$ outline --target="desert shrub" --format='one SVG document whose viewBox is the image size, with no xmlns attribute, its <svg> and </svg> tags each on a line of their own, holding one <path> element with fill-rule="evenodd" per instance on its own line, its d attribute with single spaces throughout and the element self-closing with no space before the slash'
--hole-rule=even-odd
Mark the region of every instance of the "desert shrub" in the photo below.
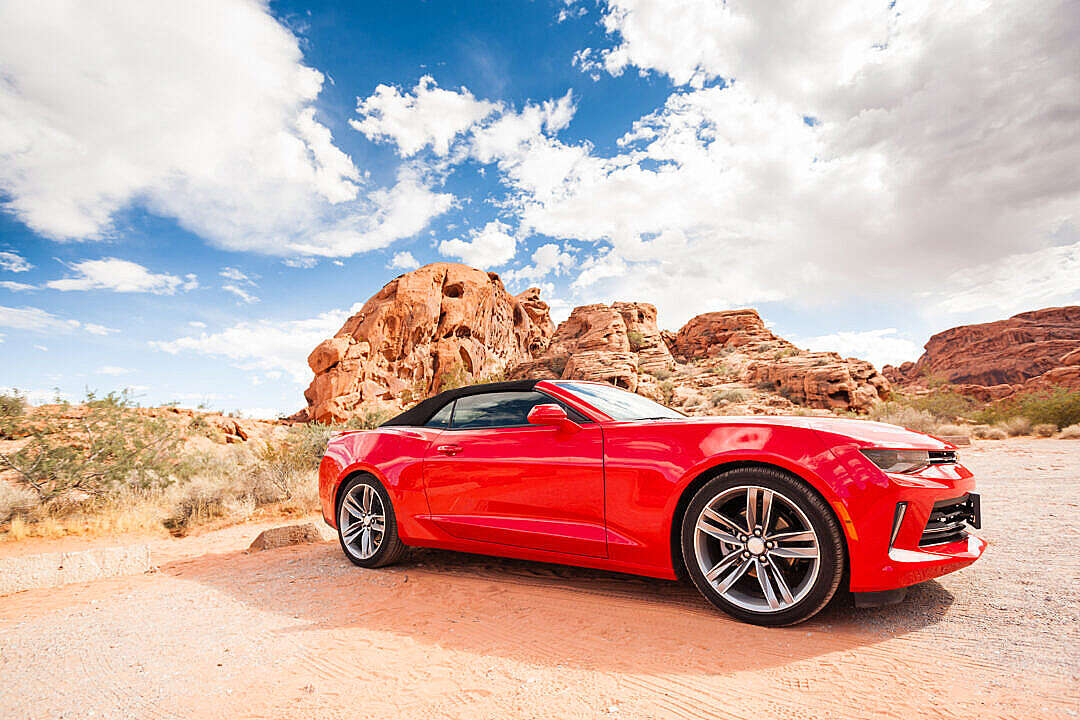
<svg viewBox="0 0 1080 720">
<path fill-rule="evenodd" d="M 799 354 L 799 350 L 792 347 L 788 347 L 777 350 L 774 354 L 773 359 L 778 361 L 785 358 L 795 356 Z"/>
<path fill-rule="evenodd" d="M 996 425 L 1011 437 L 1026 435 L 1030 434 L 1032 429 L 1032 422 L 1027 417 L 1021 416 L 1017 416 L 996 424 Z"/>
<path fill-rule="evenodd" d="M 946 423 L 938 426 L 935 433 L 938 437 L 945 436 L 969 436 L 971 433 L 971 426 L 952 424 Z"/>
<path fill-rule="evenodd" d="M 665 381 L 672 377 L 673 374 L 671 370 L 664 368 L 657 368 L 659 369 L 652 370 L 649 374 L 661 381 Z"/>
<path fill-rule="evenodd" d="M 713 393 L 710 397 L 710 402 L 714 407 L 723 403 L 733 403 L 744 402 L 750 399 L 750 393 L 746 390 L 737 388 L 719 390 Z"/>
<path fill-rule="evenodd" d="M 993 404 L 976 413 L 975 417 L 979 422 L 990 424 L 1007 420 L 1018 416 L 1026 418 L 1033 424 L 1053 424 L 1060 429 L 1080 422 L 1080 391 L 1063 388 L 1055 388 L 1047 391 L 1030 393 Z"/>
<path fill-rule="evenodd" d="M 1063 428 L 1057 437 L 1061 439 L 1080 439 L 1080 424 L 1076 424 Z"/>
<path fill-rule="evenodd" d="M 446 390 L 459 388 L 469 384 L 469 378 L 464 366 L 461 362 L 454 362 L 450 367 L 442 371 L 436 378 L 435 389 L 440 392 Z"/>
<path fill-rule="evenodd" d="M 1032 426 L 1031 433 L 1039 437 L 1053 437 L 1057 432 L 1057 428 L 1055 425 L 1048 423 L 1043 423 Z"/>
<path fill-rule="evenodd" d="M 164 420 L 146 417 L 135 412 L 127 394 L 112 393 L 100 399 L 88 392 L 83 410 L 72 426 L 63 428 L 57 421 L 35 424 L 30 430 L 30 441 L 18 451 L 8 454 L 0 453 L 0 468 L 14 471 L 18 483 L 34 491 L 42 502 L 46 502 L 72 492 L 93 497 L 101 497 L 121 486 L 146 487 L 169 484 L 180 464 L 176 451 L 181 441 Z"/>
<path fill-rule="evenodd" d="M 25 399 L 16 389 L 10 394 L 0 394 L 0 417 L 17 417 L 22 416 L 25 412 Z"/>
<path fill-rule="evenodd" d="M 0 480 L 0 523 L 7 523 L 16 518 L 29 518 L 35 515 L 40 506 L 37 495 L 29 489 Z"/>
<path fill-rule="evenodd" d="M 779 386 L 775 383 L 770 381 L 763 381 L 756 384 L 756 389 L 765 392 L 776 392 Z"/>
<path fill-rule="evenodd" d="M 191 527 L 226 516 L 243 517 L 249 516 L 254 509 L 256 504 L 252 495 L 247 493 L 235 479 L 225 475 L 198 476 L 182 486 L 173 501 L 169 512 L 163 521 L 164 526 L 175 534 L 185 534 Z"/>
<path fill-rule="evenodd" d="M 642 333 L 634 330 L 627 331 L 627 337 L 631 351 L 638 352 L 644 345 L 645 338 Z"/>
<path fill-rule="evenodd" d="M 926 411 L 937 417 L 950 420 L 970 415 L 976 409 L 976 403 L 969 398 L 954 392 L 939 391 L 916 397 L 907 397 L 901 396 L 895 397 L 896 401 L 910 406 L 916 409 Z"/>
<path fill-rule="evenodd" d="M 899 426 L 920 432 L 936 434 L 941 423 L 938 418 L 926 410 L 918 409 L 896 401 L 887 401 L 874 404 L 868 412 L 869 419 Z"/>
<path fill-rule="evenodd" d="M 659 388 L 661 395 L 663 404 L 670 405 L 673 403 L 675 394 L 675 384 L 669 380 L 665 380 L 659 384 Z"/>
<path fill-rule="evenodd" d="M 996 440 L 1005 439 L 1009 436 L 1004 430 L 999 427 L 994 427 L 985 425 L 977 425 L 972 428 L 972 435 L 977 438 L 981 439 Z"/>
</svg>

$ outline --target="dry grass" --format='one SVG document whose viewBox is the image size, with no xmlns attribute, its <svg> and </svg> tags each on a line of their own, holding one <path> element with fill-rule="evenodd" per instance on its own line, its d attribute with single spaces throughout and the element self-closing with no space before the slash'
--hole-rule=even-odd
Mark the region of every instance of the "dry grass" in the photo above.
<svg viewBox="0 0 1080 720">
<path fill-rule="evenodd" d="M 1049 423 L 1043 423 L 1032 426 L 1032 434 L 1036 436 L 1045 438 L 1052 437 L 1058 432 L 1057 426 Z"/>
<path fill-rule="evenodd" d="M 257 512 L 289 515 L 313 513 L 319 509 L 317 467 L 331 430 L 328 426 L 294 426 L 282 442 L 270 444 L 254 441 L 241 445 L 215 446 L 212 451 L 188 454 L 182 458 L 183 474 L 149 486 L 134 484 L 120 485 L 103 494 L 67 493 L 42 501 L 36 492 L 8 482 L 0 482 L 0 538 L 9 539 L 114 534 L 130 532 L 162 532 L 163 528 L 180 536 L 205 523 L 224 524 L 244 521 Z"/>
<path fill-rule="evenodd" d="M 1031 434 L 1033 424 L 1027 417 L 1021 416 L 1016 416 L 995 424 L 995 426 L 1002 430 L 1010 437 L 1022 436 Z"/>
<path fill-rule="evenodd" d="M 978 439 L 995 440 L 1001 440 L 1009 437 L 1008 433 L 1000 427 L 994 427 L 987 425 L 977 425 L 972 428 L 972 435 Z"/>
</svg>

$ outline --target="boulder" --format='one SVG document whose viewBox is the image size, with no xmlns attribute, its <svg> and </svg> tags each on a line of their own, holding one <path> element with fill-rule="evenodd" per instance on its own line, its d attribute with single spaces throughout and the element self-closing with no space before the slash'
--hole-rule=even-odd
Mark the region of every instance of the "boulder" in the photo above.
<svg viewBox="0 0 1080 720">
<path fill-rule="evenodd" d="M 293 545 L 322 542 L 324 539 L 318 527 L 313 523 L 302 524 L 272 528 L 260 533 L 248 548 L 248 552 L 273 549 Z"/>
</svg>

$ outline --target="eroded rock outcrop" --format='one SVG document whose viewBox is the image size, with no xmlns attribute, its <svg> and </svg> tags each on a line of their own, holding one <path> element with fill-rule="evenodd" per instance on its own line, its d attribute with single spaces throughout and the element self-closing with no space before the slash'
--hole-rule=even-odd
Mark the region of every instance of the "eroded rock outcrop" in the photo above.
<svg viewBox="0 0 1080 720">
<path fill-rule="evenodd" d="M 498 276 L 458 264 L 432 264 L 396 278 L 379 291 L 335 335 L 319 344 L 308 356 L 315 378 L 305 394 L 308 404 L 302 419 L 337 423 L 374 407 L 402 408 L 451 384 L 481 381 L 490 377 L 593 380 L 610 383 L 697 414 L 724 412 L 779 413 L 792 410 L 796 404 L 825 411 L 837 409 L 863 411 L 889 391 L 889 382 L 868 363 L 830 353 L 808 353 L 768 330 L 756 311 L 749 309 L 705 313 L 692 319 L 676 333 L 659 330 L 656 307 L 648 303 L 624 302 L 578 306 L 556 329 L 538 289 L 532 288 L 515 297 L 506 292 Z"/>
<path fill-rule="evenodd" d="M 553 330 L 547 307 L 533 288 L 516 297 L 507 292 L 498 276 L 459 264 L 436 262 L 400 276 L 381 288 L 335 335 L 315 348 L 307 359 L 315 377 L 305 394 L 308 419 L 324 422 L 344 421 L 356 413 L 362 405 L 379 402 L 401 405 L 439 390 L 445 381 L 471 382 L 541 354 L 547 347 Z"/>
<path fill-rule="evenodd" d="M 568 319 L 558 326 L 545 353 L 540 357 L 515 365 L 507 374 L 512 378 L 574 379 L 604 381 L 633 391 L 638 389 L 640 372 L 670 371 L 675 364 L 657 326 L 657 308 L 647 303 L 618 302 L 611 305 L 597 304 L 576 307 Z"/>
<path fill-rule="evenodd" d="M 704 313 L 691 319 L 671 338 L 671 352 L 682 361 L 715 357 L 732 348 L 753 346 L 754 351 L 765 353 L 794 349 L 794 345 L 769 331 L 756 311 L 752 309 L 735 310 Z"/>
<path fill-rule="evenodd" d="M 1012 394 L 1061 386 L 1080 389 L 1080 306 L 1067 306 L 1025 312 L 1004 320 L 952 328 L 932 336 L 925 346 L 925 351 L 918 361 L 905 363 L 897 367 L 887 366 L 882 370 L 893 383 L 907 386 L 950 385 L 951 389 L 983 401 L 999 400 Z"/>
<path fill-rule="evenodd" d="M 793 344 L 771 332 L 754 309 L 704 313 L 693 318 L 671 339 L 672 351 L 679 360 L 699 361 L 735 353 L 746 361 L 736 373 L 739 379 L 749 384 L 767 387 L 800 405 L 816 408 L 866 411 L 876 400 L 886 398 L 890 388 L 888 380 L 868 362 L 852 358 L 846 359 L 835 353 L 802 351 Z"/>
</svg>

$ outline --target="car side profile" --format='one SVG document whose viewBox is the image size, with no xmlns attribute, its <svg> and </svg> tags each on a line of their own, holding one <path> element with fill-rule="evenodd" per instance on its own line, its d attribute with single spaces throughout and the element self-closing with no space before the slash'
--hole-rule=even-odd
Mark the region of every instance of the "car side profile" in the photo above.
<svg viewBox="0 0 1080 720">
<path fill-rule="evenodd" d="M 374 430 L 345 431 L 331 438 L 319 469 L 319 486 L 323 517 L 338 533 L 343 552 L 354 563 L 369 569 L 393 563 L 411 545 L 597 568 L 668 579 L 687 575 L 711 603 L 738 619 L 767 626 L 802 622 L 820 611 L 844 583 L 859 606 L 901 601 L 907 587 L 965 567 L 980 557 L 987 543 L 969 530 L 980 526 L 980 507 L 972 473 L 958 462 L 955 448 L 939 439 L 893 426 L 869 421 L 812 417 L 688 417 L 646 398 L 603 383 L 559 380 L 529 380 L 478 385 L 446 391 L 423 401 Z"/>
</svg>

